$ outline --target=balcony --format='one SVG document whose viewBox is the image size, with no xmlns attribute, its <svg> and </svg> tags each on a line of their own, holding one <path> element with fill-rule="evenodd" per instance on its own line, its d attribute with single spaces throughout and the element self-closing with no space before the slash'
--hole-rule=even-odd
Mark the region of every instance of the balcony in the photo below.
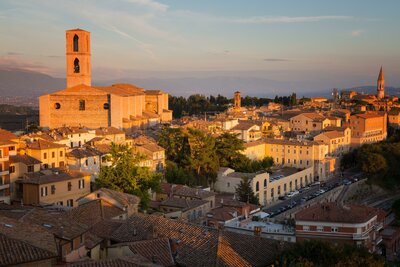
<svg viewBox="0 0 400 267">
<path fill-rule="evenodd" d="M 383 227 L 383 223 L 378 223 L 374 225 L 374 230 L 378 231 L 382 229 Z"/>
<path fill-rule="evenodd" d="M 382 236 L 377 237 L 374 241 L 374 244 L 377 245 L 381 243 L 383 239 L 382 240 Z"/>
<path fill-rule="evenodd" d="M 0 183 L 0 190 L 3 190 L 8 188 L 11 186 L 8 184 L 4 184 Z"/>
<path fill-rule="evenodd" d="M 369 239 L 369 235 L 368 233 L 364 233 L 362 234 L 353 234 L 353 240 L 365 240 Z"/>
</svg>

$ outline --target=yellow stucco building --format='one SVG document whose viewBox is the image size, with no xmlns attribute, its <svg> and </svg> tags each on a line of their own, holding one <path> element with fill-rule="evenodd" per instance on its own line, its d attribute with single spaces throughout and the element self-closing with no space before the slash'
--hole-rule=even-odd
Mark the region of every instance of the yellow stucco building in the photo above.
<svg viewBox="0 0 400 267">
<path fill-rule="evenodd" d="M 66 59 L 67 69 L 67 88 L 56 92 L 45 95 L 39 96 L 40 124 L 41 127 L 55 128 L 65 126 L 83 126 L 91 128 L 106 127 L 112 126 L 127 131 L 137 127 L 155 124 L 164 121 L 168 121 L 172 120 L 172 111 L 168 110 L 168 94 L 158 90 L 148 90 L 129 84 L 116 84 L 109 86 L 91 86 L 90 39 L 90 33 L 80 29 L 66 30 Z"/>
</svg>

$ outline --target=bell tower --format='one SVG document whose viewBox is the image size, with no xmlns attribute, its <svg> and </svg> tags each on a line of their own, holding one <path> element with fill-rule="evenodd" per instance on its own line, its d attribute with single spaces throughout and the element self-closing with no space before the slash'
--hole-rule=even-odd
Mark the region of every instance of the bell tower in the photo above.
<svg viewBox="0 0 400 267">
<path fill-rule="evenodd" d="M 67 88 L 82 84 L 89 86 L 91 86 L 91 77 L 90 54 L 90 32 L 80 29 L 66 30 L 66 61 L 67 83 Z"/>
<path fill-rule="evenodd" d="M 378 78 L 377 83 L 377 98 L 379 99 L 383 99 L 384 97 L 384 86 L 385 88 L 384 75 L 383 68 L 381 67 Z"/>
<path fill-rule="evenodd" d="M 240 111 L 241 109 L 241 95 L 239 91 L 236 91 L 234 94 L 234 111 Z"/>
</svg>

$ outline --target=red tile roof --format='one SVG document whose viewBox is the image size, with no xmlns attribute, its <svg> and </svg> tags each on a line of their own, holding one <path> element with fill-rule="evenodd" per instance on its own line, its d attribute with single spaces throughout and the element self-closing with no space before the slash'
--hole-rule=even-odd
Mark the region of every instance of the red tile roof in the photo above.
<svg viewBox="0 0 400 267">
<path fill-rule="evenodd" d="M 129 245 L 130 250 L 135 254 L 138 254 L 144 257 L 148 260 L 155 263 L 160 264 L 164 266 L 175 266 L 175 265 L 171 250 L 169 238 L 158 238 L 158 239 L 138 241 L 134 242 Z"/>
<path fill-rule="evenodd" d="M 38 140 L 33 142 L 29 144 L 27 144 L 27 147 L 31 149 L 37 150 L 41 150 L 55 148 L 62 148 L 67 146 L 60 144 L 58 144 L 53 142 L 45 141 L 47 140 L 38 139 Z"/>
</svg>

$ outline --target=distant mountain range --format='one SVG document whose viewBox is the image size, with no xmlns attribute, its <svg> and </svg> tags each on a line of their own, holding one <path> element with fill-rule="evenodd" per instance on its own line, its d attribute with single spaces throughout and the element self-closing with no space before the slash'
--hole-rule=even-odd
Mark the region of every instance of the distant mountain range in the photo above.
<svg viewBox="0 0 400 267">
<path fill-rule="evenodd" d="M 233 92 L 239 90 L 244 95 L 273 98 L 276 95 L 287 95 L 293 93 L 293 87 L 306 88 L 304 84 L 292 82 L 277 81 L 260 77 L 234 76 L 214 76 L 210 77 L 189 77 L 167 78 L 147 77 L 149 78 L 131 78 L 97 82 L 92 83 L 99 85 L 107 85 L 115 83 L 131 83 L 146 89 L 160 89 L 165 91 L 172 95 L 177 95 L 188 96 L 192 94 L 200 93 L 206 95 L 214 95 L 221 94 L 229 97 L 233 95 Z M 0 97 L 36 97 L 48 93 L 57 91 L 65 88 L 66 82 L 64 78 L 55 78 L 48 75 L 36 72 L 14 69 L 0 69 Z M 331 97 L 331 89 L 309 91 L 305 90 L 296 90 L 298 97 L 305 96 L 318 96 Z M 376 94 L 376 86 L 360 86 L 348 89 L 360 92 Z M 387 94 L 400 95 L 400 88 L 386 87 L 385 89 Z"/>
</svg>

